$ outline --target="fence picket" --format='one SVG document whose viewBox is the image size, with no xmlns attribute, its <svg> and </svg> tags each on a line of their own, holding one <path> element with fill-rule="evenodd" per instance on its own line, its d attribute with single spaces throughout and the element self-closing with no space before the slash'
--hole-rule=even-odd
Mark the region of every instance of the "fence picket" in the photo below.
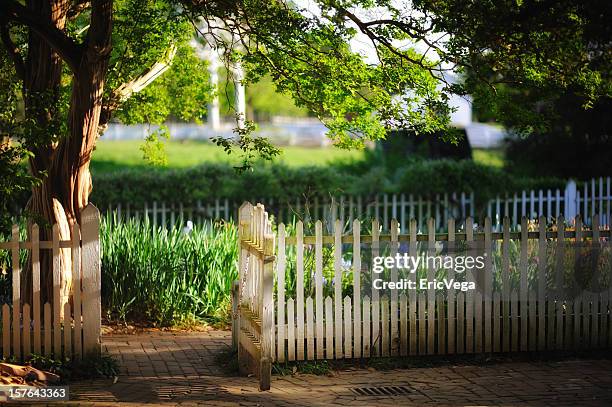
<svg viewBox="0 0 612 407">
<path fill-rule="evenodd" d="M 98 209 L 92 205 L 88 205 L 81 213 L 81 222 L 82 248 L 81 252 L 82 268 L 82 281 L 83 333 L 83 354 L 99 354 L 101 349 L 100 344 L 101 320 L 101 301 L 100 293 L 101 289 L 100 270 L 101 266 L 100 261 L 99 220 L 100 222 Z"/>
<path fill-rule="evenodd" d="M 390 326 L 391 330 L 390 341 L 391 339 L 390 347 L 391 355 L 396 356 L 399 354 L 399 343 L 398 308 L 398 290 L 391 290 L 390 301 Z M 391 221 L 391 239 L 390 256 L 394 257 L 397 255 L 399 248 L 399 242 L 398 238 L 399 230 L 399 224 L 395 217 Z M 398 281 L 398 271 L 395 265 L 391 268 L 390 281 Z"/>
<path fill-rule="evenodd" d="M 325 299 L 325 358 L 330 359 L 334 359 L 334 322 L 333 315 L 334 311 L 332 298 L 328 295 Z"/>
<path fill-rule="evenodd" d="M 427 354 L 434 354 L 435 352 L 434 346 L 435 336 L 435 289 L 432 287 L 428 287 L 427 292 Z M 433 218 L 429 218 L 427 226 L 428 232 L 428 255 L 433 256 L 435 255 L 435 222 Z M 432 283 L 435 278 L 436 274 L 435 265 L 427 267 L 427 281 Z"/>
<path fill-rule="evenodd" d="M 366 295 L 363 299 L 363 313 L 362 311 L 363 319 L 363 325 L 362 330 L 363 334 L 362 341 L 362 356 L 368 358 L 371 354 L 371 335 L 370 337 L 371 327 L 370 323 L 371 319 L 370 317 L 371 315 L 370 298 Z"/>
<path fill-rule="evenodd" d="M 372 313 L 371 318 L 372 322 L 371 349 L 371 353 L 375 356 L 379 356 L 381 348 L 380 333 L 380 311 L 379 294 L 378 289 L 372 288 L 372 299 L 371 297 L 372 304 L 371 311 Z M 375 257 L 379 256 L 380 252 L 379 233 L 380 235 L 380 225 L 377 219 L 372 221 L 372 256 Z M 376 277 L 376 274 L 371 269 L 371 278 L 373 282 Z"/>
<path fill-rule="evenodd" d="M 53 354 L 57 356 L 61 356 L 61 319 L 62 305 L 60 299 L 60 251 L 59 247 L 60 235 L 59 227 L 56 223 L 52 228 L 53 242 L 53 268 L 52 272 L 53 280 L 53 334 Z"/>
<path fill-rule="evenodd" d="M 538 237 L 538 280 L 537 285 L 538 289 L 537 296 L 537 315 L 538 319 L 537 323 L 538 347 L 537 345 L 538 350 L 544 350 L 546 342 L 546 331 L 545 322 L 546 310 L 545 295 L 546 273 L 547 256 L 546 249 L 546 217 L 541 216 L 539 220 Z"/>
<path fill-rule="evenodd" d="M 510 219 L 504 216 L 503 223 L 502 259 L 502 311 L 503 317 L 502 330 L 503 334 L 502 343 L 502 350 L 507 353 L 510 349 L 510 269 Z"/>
<path fill-rule="evenodd" d="M 64 304 L 64 310 L 63 331 L 62 329 L 64 342 L 63 355 L 65 357 L 69 357 L 73 355 L 72 346 L 72 333 L 73 333 L 71 321 L 71 314 L 72 314 L 70 305 L 69 301 Z"/>
<path fill-rule="evenodd" d="M 582 321 L 581 342 L 582 348 L 585 349 L 589 348 L 590 344 L 590 320 L 591 316 L 590 305 L 590 293 L 586 292 L 583 292 L 582 297 Z"/>
<path fill-rule="evenodd" d="M 20 239 L 19 234 L 19 225 L 13 225 L 12 230 L 12 247 L 11 251 L 12 257 L 12 318 L 13 346 L 12 353 L 19 359 L 21 359 L 20 339 L 20 309 L 21 311 L 20 298 L 21 268 L 19 254 L 19 243 Z"/>
<path fill-rule="evenodd" d="M 342 340 L 343 332 L 342 295 L 342 224 L 337 218 L 334 223 L 334 304 L 335 308 L 334 312 L 335 328 L 335 355 L 337 359 L 341 359 L 343 356 Z"/>
<path fill-rule="evenodd" d="M 556 323 L 559 323 L 559 320 L 556 308 L 556 304 L 555 299 L 550 296 L 546 296 L 546 310 L 548 323 L 547 326 L 547 338 L 546 346 L 547 350 L 552 350 L 556 349 L 555 341 L 557 340 L 556 335 L 557 330 Z M 562 320 L 560 322 L 562 325 Z"/>
<path fill-rule="evenodd" d="M 81 306 L 81 249 L 80 247 L 81 237 L 79 224 L 75 223 L 72 229 L 72 262 L 73 268 L 72 272 L 73 292 L 73 308 L 74 344 L 74 356 L 76 360 L 80 360 L 82 353 L 82 324 L 81 317 L 82 313 Z M 70 320 L 70 314 L 67 319 Z"/>
<path fill-rule="evenodd" d="M 484 248 L 485 252 L 484 287 L 484 333 L 483 337 L 484 341 L 484 351 L 488 353 L 492 352 L 492 298 L 493 286 L 492 247 L 492 226 L 490 218 L 485 218 L 484 238 L 485 238 Z"/>
<path fill-rule="evenodd" d="M 304 262 L 303 225 L 302 221 L 298 221 L 296 225 L 296 275 L 297 325 L 297 360 L 305 360 L 304 349 L 304 340 L 305 336 L 304 331 Z M 311 353 L 308 357 L 312 357 Z"/>
<path fill-rule="evenodd" d="M 599 295 L 596 293 L 590 293 L 591 305 L 592 303 L 591 316 L 592 319 L 591 324 L 591 332 L 589 336 L 590 347 L 594 349 L 599 347 L 598 338 L 599 338 L 600 312 L 600 306 Z"/>
<path fill-rule="evenodd" d="M 528 296 L 529 303 L 528 306 L 529 307 L 528 316 L 529 320 L 528 321 L 529 330 L 528 335 L 528 349 L 531 351 L 535 351 L 537 346 L 537 332 L 536 309 L 537 306 L 536 301 L 536 295 L 534 291 L 530 289 Z"/>
<path fill-rule="evenodd" d="M 383 357 L 390 356 L 390 342 L 389 321 L 390 317 L 389 312 L 389 300 L 387 296 L 383 296 L 380 301 L 381 329 L 382 332 L 381 337 L 382 355 Z"/>
<path fill-rule="evenodd" d="M 349 359 L 353 357 L 352 341 L 353 337 L 352 331 L 351 304 L 352 299 L 347 295 L 344 299 L 344 350 L 343 357 Z"/>
<path fill-rule="evenodd" d="M 2 333 L 3 341 L 2 339 L 3 347 L 3 358 L 8 359 L 11 353 L 11 323 L 10 308 L 8 304 L 4 304 L 2 307 Z"/>
<path fill-rule="evenodd" d="M 418 315 L 418 330 L 419 334 L 418 343 L 418 354 L 423 355 L 427 353 L 427 349 L 426 338 L 427 334 L 426 319 L 426 309 L 427 300 L 424 292 L 419 292 L 417 299 Z"/>
<path fill-rule="evenodd" d="M 564 349 L 567 344 L 564 344 L 564 323 L 562 299 L 559 293 L 563 289 L 564 256 L 565 236 L 564 238 L 565 227 L 565 223 L 564 219 L 561 215 L 557 220 L 557 240 L 555 264 L 555 289 L 557 293 L 555 297 L 556 315 L 556 332 L 555 349 L 559 350 Z"/>
<path fill-rule="evenodd" d="M 354 319 L 353 317 L 354 349 L 354 358 L 360 358 L 362 349 L 361 342 L 362 333 L 361 312 L 361 268 L 360 227 L 360 221 L 356 218 L 353 222 L 353 307 Z"/>
<path fill-rule="evenodd" d="M 324 343 L 324 331 L 323 320 L 324 316 L 323 305 L 323 279 L 322 270 L 323 266 L 322 251 L 322 222 L 318 220 L 315 224 L 316 241 L 315 246 L 315 281 L 316 313 L 316 327 L 317 349 L 317 359 L 323 359 L 325 346 Z"/>
<path fill-rule="evenodd" d="M 447 323 L 448 327 L 447 334 L 447 345 L 449 354 L 455 354 L 455 340 L 456 330 L 455 317 L 456 319 L 455 310 L 455 291 L 454 287 L 447 290 Z M 448 242 L 447 251 L 449 256 L 453 257 L 455 249 L 455 222 L 453 218 L 448 218 Z M 454 268 L 449 268 L 447 272 L 448 279 L 450 280 L 455 278 Z"/>
<path fill-rule="evenodd" d="M 465 313 L 465 296 L 463 292 L 458 292 L 456 298 L 457 320 L 456 350 L 458 354 L 463 354 L 465 351 Z"/>
<path fill-rule="evenodd" d="M 407 297 L 405 293 L 400 294 L 400 341 L 401 339 L 400 348 L 400 352 L 401 356 L 406 356 L 408 353 L 408 306 Z"/>
<path fill-rule="evenodd" d="M 501 320 L 500 293 L 496 291 L 493 294 L 493 342 L 492 351 L 496 353 L 501 351 L 501 343 L 500 345 L 501 337 L 500 332 Z"/>
<path fill-rule="evenodd" d="M 412 290 L 409 294 L 409 333 L 410 337 L 409 352 L 410 355 L 415 355 L 418 353 L 417 344 L 417 290 Z M 416 257 L 417 249 L 417 223 L 415 219 L 411 217 L 409 224 L 409 256 L 413 258 Z M 416 285 L 417 273 L 415 272 L 410 274 L 409 278 L 412 283 Z M 412 195 L 411 197 L 411 203 L 412 201 Z"/>
<path fill-rule="evenodd" d="M 286 261 L 285 238 L 285 225 L 281 223 L 278 227 L 278 246 L 277 269 L 277 334 L 278 338 L 277 343 L 277 360 L 280 362 L 284 362 L 285 354 L 285 327 L 287 326 L 285 320 L 285 273 Z M 293 325 L 293 321 L 288 319 L 287 324 Z M 289 340 L 289 347 L 291 347 L 291 340 Z M 290 307 L 287 303 L 287 309 Z"/>
<path fill-rule="evenodd" d="M 438 343 L 437 354 L 446 354 L 446 324 L 445 305 L 443 296 L 440 292 L 436 295 L 437 313 L 436 317 L 437 325 L 437 335 Z"/>
<path fill-rule="evenodd" d="M 24 304 L 22 308 L 23 335 L 23 355 L 25 359 L 32 354 L 31 341 L 31 317 L 30 308 L 29 304 Z"/>
<path fill-rule="evenodd" d="M 482 293 L 478 291 L 473 295 L 474 299 L 474 340 L 475 343 L 474 348 L 474 353 L 482 353 L 484 349 L 483 348 L 483 316 L 482 312 L 483 298 Z"/>
<path fill-rule="evenodd" d="M 465 313 L 466 325 L 466 353 L 474 353 L 474 296 L 471 290 L 467 291 L 466 298 L 466 309 Z"/>
<path fill-rule="evenodd" d="M 573 304 L 573 348 L 577 350 L 581 345 L 580 328 L 581 330 L 581 306 L 583 302 L 582 299 L 582 294 L 574 299 Z"/>
<path fill-rule="evenodd" d="M 608 331 L 608 291 L 599 294 L 600 307 L 601 323 L 601 327 L 599 331 L 599 347 L 603 348 L 607 347 L 608 343 L 608 337 L 607 339 Z"/>
<path fill-rule="evenodd" d="M 44 355 L 49 356 L 52 354 L 52 335 L 51 312 L 51 305 L 47 302 L 43 305 L 44 333 Z"/>
<path fill-rule="evenodd" d="M 315 360 L 315 350 L 314 329 L 313 314 L 314 316 L 313 307 L 313 301 L 311 297 L 306 298 L 306 334 L 307 356 L 308 360 Z"/>
<path fill-rule="evenodd" d="M 528 226 L 527 219 L 524 215 L 521 220 L 520 256 L 519 262 L 520 278 L 520 288 L 519 292 L 520 298 L 519 310 L 520 314 L 521 334 L 520 350 L 522 351 L 527 350 L 528 342 L 528 311 L 526 306 L 528 299 Z"/>
<path fill-rule="evenodd" d="M 518 296 L 516 290 L 512 290 L 510 297 L 511 321 L 511 351 L 516 353 L 519 349 L 519 331 L 518 333 L 519 326 L 519 322 L 518 307 L 519 309 Z"/>
<path fill-rule="evenodd" d="M 31 250 L 32 260 L 32 274 L 33 294 L 32 298 L 33 310 L 33 348 L 34 353 L 41 354 L 41 320 L 40 291 L 40 260 L 39 237 L 39 227 L 37 224 L 33 224 L 31 230 L 32 252 Z"/>
<path fill-rule="evenodd" d="M 289 298 L 287 302 L 287 361 L 296 361 L 295 346 L 295 322 L 294 315 L 295 317 L 294 307 L 295 307 L 293 298 Z M 284 345 L 285 341 L 283 335 L 282 342 L 279 334 L 278 339 L 278 343 L 283 347 L 279 346 L 279 352 L 278 356 L 280 361 L 284 361 Z M 280 359 L 282 355 L 283 359 Z"/>
</svg>

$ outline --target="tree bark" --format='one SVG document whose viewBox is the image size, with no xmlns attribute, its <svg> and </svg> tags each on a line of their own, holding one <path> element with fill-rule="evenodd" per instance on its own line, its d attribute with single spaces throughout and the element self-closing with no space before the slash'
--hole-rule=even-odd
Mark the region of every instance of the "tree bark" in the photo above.
<svg viewBox="0 0 612 407">
<path fill-rule="evenodd" d="M 27 209 L 35 220 L 46 227 L 41 227 L 41 239 L 52 240 L 50 225 L 57 224 L 61 240 L 71 240 L 72 225 L 80 222 L 80 212 L 87 206 L 91 189 L 91 179 L 89 168 L 92 152 L 99 134 L 98 130 L 105 80 L 111 50 L 112 10 L 112 0 L 92 1 L 91 17 L 87 40 L 73 75 L 70 104 L 67 118 L 58 118 L 59 110 L 55 107 L 58 102 L 62 62 L 58 55 L 41 36 L 31 30 L 29 44 L 26 79 L 23 84 L 26 97 L 26 114 L 35 120 L 38 130 L 49 131 L 59 127 L 59 120 L 67 120 L 68 136 L 59 134 L 57 139 L 36 149 L 34 156 L 30 160 L 30 169 L 34 175 L 40 175 L 44 170 L 47 174 L 41 185 L 33 188 L 32 196 Z M 28 5 L 32 10 L 36 9 L 58 29 L 64 29 L 69 2 L 65 0 L 30 0 Z M 41 251 L 41 293 L 43 302 L 53 302 L 53 260 L 50 251 Z M 60 300 L 63 304 L 68 300 L 72 287 L 72 262 L 70 249 L 60 249 Z M 31 272 L 25 272 L 22 286 L 24 298 L 31 299 L 32 281 Z M 51 96 L 41 98 L 41 93 Z"/>
<path fill-rule="evenodd" d="M 62 61 L 58 54 L 38 33 L 30 28 L 28 39 L 28 53 L 25 65 L 25 74 L 23 88 L 26 118 L 33 124 L 34 138 L 38 140 L 49 138 L 49 142 L 34 146 L 34 155 L 29 158 L 29 167 L 32 174 L 43 179 L 42 183 L 32 188 L 32 195 L 27 208 L 34 221 L 40 224 L 40 239 L 45 240 L 52 240 L 50 225 L 57 223 L 61 211 L 59 201 L 55 203 L 58 210 L 54 210 L 54 198 L 57 180 L 50 170 L 56 154 L 57 143 L 54 139 L 53 130 L 59 128 L 59 111 L 57 103 L 59 98 L 62 67 Z M 67 0 L 28 0 L 27 5 L 29 10 L 40 15 L 40 19 L 45 21 L 62 31 L 65 26 L 65 15 L 63 11 Z M 53 277 L 52 272 L 53 257 L 49 250 L 43 250 L 40 257 L 41 265 L 41 293 L 43 302 L 52 302 Z M 29 264 L 24 270 L 22 277 L 22 296 L 26 302 L 31 303 L 32 283 L 31 269 Z M 69 228 L 64 219 L 60 219 L 60 235 L 62 239 L 69 238 L 65 231 Z M 62 251 L 60 270 L 66 270 L 68 259 Z M 49 176 L 41 177 L 46 172 Z"/>
</svg>

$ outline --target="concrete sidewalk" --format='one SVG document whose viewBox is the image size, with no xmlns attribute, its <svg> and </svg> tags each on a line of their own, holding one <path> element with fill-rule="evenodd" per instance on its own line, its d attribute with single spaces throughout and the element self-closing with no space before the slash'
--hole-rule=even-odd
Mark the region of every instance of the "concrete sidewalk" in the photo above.
<svg viewBox="0 0 612 407">
<path fill-rule="evenodd" d="M 216 355 L 229 349 L 231 339 L 228 331 L 210 331 L 194 333 L 178 333 L 164 332 L 133 335 L 111 335 L 102 337 L 105 348 L 120 360 L 122 372 L 117 383 L 113 384 L 111 380 L 99 380 L 71 384 L 71 404 L 84 405 L 142 405 L 265 406 L 319 406 L 338 405 L 345 406 L 468 405 L 591 406 L 612 406 L 612 365 L 609 360 L 576 360 L 556 362 L 522 362 L 502 363 L 484 366 L 452 366 L 381 371 L 352 369 L 329 376 L 300 375 L 294 376 L 273 376 L 271 392 L 258 392 L 256 379 L 230 376 L 224 366 L 219 365 Z M 399 395 L 381 394 L 360 395 L 357 388 L 374 387 L 373 393 L 383 386 L 390 386 L 404 393 Z"/>
</svg>

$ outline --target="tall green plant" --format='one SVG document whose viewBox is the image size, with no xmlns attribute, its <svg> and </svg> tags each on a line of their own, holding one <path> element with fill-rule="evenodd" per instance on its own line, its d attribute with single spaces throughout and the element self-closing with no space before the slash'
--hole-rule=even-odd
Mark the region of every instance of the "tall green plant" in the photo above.
<svg viewBox="0 0 612 407">
<path fill-rule="evenodd" d="M 229 306 L 232 281 L 237 278 L 237 263 L 238 252 L 236 227 L 230 223 L 218 224 L 196 227 L 187 234 L 179 223 L 170 229 L 155 227 L 147 221 L 119 221 L 112 217 L 105 217 L 101 225 L 102 269 L 102 300 L 109 317 L 124 319 L 128 318 L 143 319 L 162 325 L 168 325 L 211 317 L 226 318 Z"/>
</svg>

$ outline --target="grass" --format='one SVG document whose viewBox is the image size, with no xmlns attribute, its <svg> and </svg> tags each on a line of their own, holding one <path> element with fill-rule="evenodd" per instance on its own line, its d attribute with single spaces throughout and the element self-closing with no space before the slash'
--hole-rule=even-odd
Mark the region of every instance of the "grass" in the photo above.
<svg viewBox="0 0 612 407">
<path fill-rule="evenodd" d="M 473 149 L 473 160 L 477 163 L 493 167 L 501 168 L 504 166 L 505 162 L 504 152 L 503 149 Z"/>
<path fill-rule="evenodd" d="M 127 168 L 139 167 L 144 168 L 148 167 L 148 163 L 143 159 L 143 154 L 139 148 L 143 142 L 137 140 L 117 141 L 106 141 L 102 140 L 98 143 L 94 153 L 91 166 L 93 173 L 112 172 Z M 184 141 L 171 141 L 166 143 L 166 152 L 168 159 L 168 168 L 183 168 L 206 163 L 213 163 L 226 162 L 238 164 L 239 159 L 238 155 L 229 156 L 219 147 L 211 143 L 203 141 L 186 140 Z M 292 167 L 298 167 L 314 165 L 323 166 L 340 161 L 361 161 L 365 159 L 365 152 L 361 150 L 343 150 L 332 146 L 324 148 L 291 146 L 281 147 L 282 153 L 274 162 L 285 164 Z M 487 150 L 483 149 L 473 149 L 473 158 L 475 162 L 494 167 L 502 168 L 504 164 L 504 152 L 500 149 Z"/>
<path fill-rule="evenodd" d="M 143 155 L 139 148 L 143 143 L 137 140 L 119 141 L 105 141 L 101 140 L 98 144 L 94 153 L 91 166 L 93 173 L 112 172 L 131 167 L 148 167 L 147 162 L 143 159 Z M 219 147 L 211 143 L 202 141 L 186 140 L 188 141 L 171 141 L 166 143 L 166 152 L 168 159 L 168 168 L 182 168 L 207 163 L 229 162 L 239 164 L 239 155 L 229 156 Z M 335 147 L 321 148 L 313 148 L 293 146 L 282 147 L 282 155 L 274 161 L 296 167 L 311 165 L 326 165 L 331 162 L 343 160 L 360 160 L 364 158 L 364 150 L 343 150 Z"/>
</svg>

